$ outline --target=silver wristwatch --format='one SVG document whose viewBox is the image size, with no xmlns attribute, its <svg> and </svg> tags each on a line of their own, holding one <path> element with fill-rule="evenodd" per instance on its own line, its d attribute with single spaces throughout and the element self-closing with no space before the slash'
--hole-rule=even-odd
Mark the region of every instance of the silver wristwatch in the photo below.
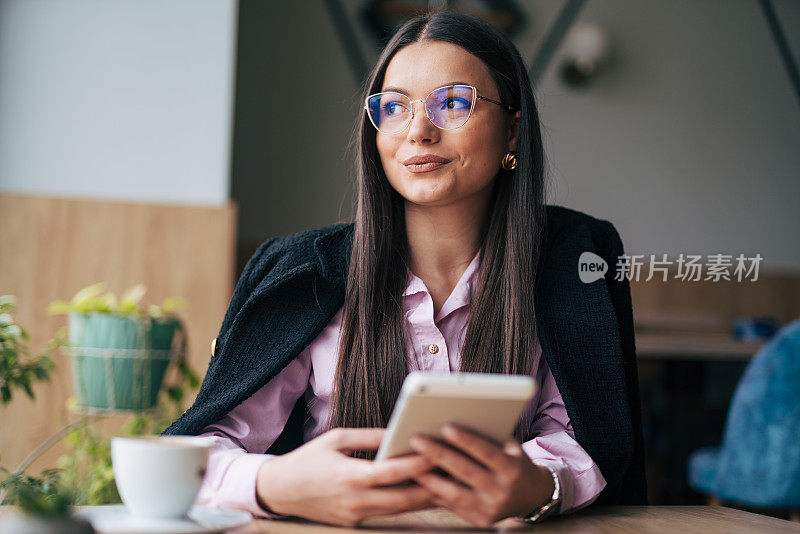
<svg viewBox="0 0 800 534">
<path fill-rule="evenodd" d="M 562 497 L 560 483 L 555 469 L 548 465 L 540 464 L 547 468 L 553 478 L 554 486 L 554 491 L 549 501 L 544 504 L 527 516 L 518 518 L 527 523 L 537 523 L 558 510 Z"/>
</svg>

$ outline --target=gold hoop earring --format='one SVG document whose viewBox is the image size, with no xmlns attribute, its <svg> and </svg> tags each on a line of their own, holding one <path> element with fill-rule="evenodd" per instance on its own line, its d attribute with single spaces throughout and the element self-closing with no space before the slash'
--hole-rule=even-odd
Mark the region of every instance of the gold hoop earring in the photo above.
<svg viewBox="0 0 800 534">
<path fill-rule="evenodd" d="M 508 170 L 514 170 L 517 166 L 517 160 L 516 155 L 513 151 L 509 151 L 503 156 L 501 164 L 503 169 Z"/>
</svg>

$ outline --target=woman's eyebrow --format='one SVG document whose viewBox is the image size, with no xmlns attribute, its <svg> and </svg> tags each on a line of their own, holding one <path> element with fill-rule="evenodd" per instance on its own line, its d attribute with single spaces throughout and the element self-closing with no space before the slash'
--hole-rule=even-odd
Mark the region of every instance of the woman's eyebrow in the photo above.
<svg viewBox="0 0 800 534">
<path fill-rule="evenodd" d="M 410 97 L 409 92 L 404 89 L 392 86 L 384 87 L 381 92 L 395 92 L 403 94 Z M 468 82 L 460 81 L 451 81 L 438 86 L 434 89 L 450 85 L 474 85 Z"/>
<path fill-rule="evenodd" d="M 381 92 L 395 92 L 403 94 L 409 97 L 409 93 L 403 89 L 391 86 L 382 89 Z"/>
</svg>

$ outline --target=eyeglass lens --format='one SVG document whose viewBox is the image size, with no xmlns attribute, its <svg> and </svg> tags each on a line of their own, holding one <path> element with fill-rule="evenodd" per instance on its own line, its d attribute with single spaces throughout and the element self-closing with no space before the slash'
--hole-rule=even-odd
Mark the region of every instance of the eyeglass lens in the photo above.
<svg viewBox="0 0 800 534">
<path fill-rule="evenodd" d="M 453 85 L 436 89 L 430 93 L 425 101 L 425 110 L 428 117 L 434 125 L 442 129 L 454 129 L 463 125 L 469 117 L 474 100 L 473 87 L 462 85 Z M 371 120 L 377 129 L 388 134 L 401 132 L 408 126 L 412 117 L 412 105 L 409 97 L 400 93 L 391 92 L 377 94 L 370 97 L 367 102 L 368 112 Z"/>
</svg>

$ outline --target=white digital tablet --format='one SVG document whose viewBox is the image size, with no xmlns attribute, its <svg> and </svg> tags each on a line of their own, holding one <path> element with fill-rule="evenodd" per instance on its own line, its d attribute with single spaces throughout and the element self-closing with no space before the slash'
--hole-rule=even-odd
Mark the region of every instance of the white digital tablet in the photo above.
<svg viewBox="0 0 800 534">
<path fill-rule="evenodd" d="M 443 373 L 414 371 L 406 377 L 375 459 L 380 460 L 413 452 L 408 440 L 415 434 L 425 434 L 441 439 L 440 429 L 446 423 L 451 422 L 470 429 L 501 444 L 512 435 L 524 409 L 531 400 L 536 390 L 536 384 L 530 376 L 474 373 Z"/>
</svg>

